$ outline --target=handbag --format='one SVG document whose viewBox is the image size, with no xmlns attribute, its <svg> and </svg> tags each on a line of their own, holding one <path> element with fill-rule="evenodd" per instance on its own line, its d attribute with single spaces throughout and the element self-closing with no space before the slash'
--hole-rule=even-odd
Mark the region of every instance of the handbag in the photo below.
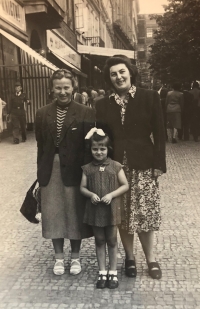
<svg viewBox="0 0 200 309">
<path fill-rule="evenodd" d="M 39 223 L 39 221 L 36 217 L 36 216 L 38 212 L 38 200 L 35 194 L 34 190 L 37 183 L 37 179 L 32 185 L 27 192 L 24 200 L 20 209 L 20 211 L 22 214 L 29 222 L 37 224 Z M 37 190 L 36 188 L 35 192 Z"/>
</svg>

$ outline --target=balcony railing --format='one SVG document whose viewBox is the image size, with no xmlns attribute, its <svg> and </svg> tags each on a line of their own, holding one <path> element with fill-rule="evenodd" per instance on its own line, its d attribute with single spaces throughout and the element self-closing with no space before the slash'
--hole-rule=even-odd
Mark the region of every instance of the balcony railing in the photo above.
<svg viewBox="0 0 200 309">
<path fill-rule="evenodd" d="M 91 46 L 101 47 L 105 47 L 105 42 L 102 40 L 100 36 L 95 36 L 97 37 L 86 37 L 86 45 Z"/>
</svg>

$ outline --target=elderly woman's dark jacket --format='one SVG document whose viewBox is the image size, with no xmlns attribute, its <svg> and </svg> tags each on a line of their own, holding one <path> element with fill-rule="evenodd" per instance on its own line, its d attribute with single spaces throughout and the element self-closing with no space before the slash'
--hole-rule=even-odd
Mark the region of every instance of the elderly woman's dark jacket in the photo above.
<svg viewBox="0 0 200 309">
<path fill-rule="evenodd" d="M 96 115 L 97 127 L 102 128 L 110 137 L 113 143 L 113 159 L 121 163 L 123 162 L 124 151 L 126 151 L 127 160 L 130 168 L 140 170 L 145 170 L 150 168 L 159 169 L 166 173 L 165 150 L 165 133 L 162 112 L 159 95 L 156 91 L 137 88 L 134 99 L 130 96 L 126 111 L 124 125 L 121 124 L 120 106 L 115 101 L 114 97 L 106 97 L 98 101 L 96 105 Z M 154 143 L 150 137 L 152 132 Z"/>
<path fill-rule="evenodd" d="M 94 111 L 88 107 L 72 101 L 69 106 L 63 125 L 60 137 L 58 150 L 60 159 L 60 167 L 62 180 L 65 186 L 72 186 L 79 185 L 80 183 L 82 173 L 81 166 L 91 160 L 91 153 L 85 141 L 85 137 L 88 132 L 94 125 Z M 37 163 L 38 167 L 37 173 L 39 184 L 42 186 L 46 186 L 50 180 L 54 157 L 56 152 L 57 138 L 56 105 L 55 102 L 40 108 L 36 114 L 35 130 L 38 149 Z"/>
</svg>

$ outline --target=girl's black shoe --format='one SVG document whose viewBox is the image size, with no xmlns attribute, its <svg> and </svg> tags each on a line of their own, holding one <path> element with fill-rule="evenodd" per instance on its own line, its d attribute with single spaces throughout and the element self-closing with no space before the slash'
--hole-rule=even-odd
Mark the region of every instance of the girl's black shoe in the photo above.
<svg viewBox="0 0 200 309">
<path fill-rule="evenodd" d="M 162 272 L 158 263 L 159 262 L 152 262 L 148 264 L 149 274 L 152 277 L 150 278 L 157 279 L 161 279 L 162 275 Z"/>
<path fill-rule="evenodd" d="M 114 289 L 118 287 L 119 286 L 118 279 L 117 275 L 113 275 L 109 274 L 108 276 L 107 287 L 110 289 Z"/>
<path fill-rule="evenodd" d="M 125 273 L 127 277 L 136 277 L 137 273 L 137 270 L 135 260 L 125 260 Z"/>
<path fill-rule="evenodd" d="M 105 275 L 99 274 L 98 280 L 96 284 L 96 288 L 98 289 L 102 289 L 106 288 L 107 282 L 107 275 Z"/>
</svg>

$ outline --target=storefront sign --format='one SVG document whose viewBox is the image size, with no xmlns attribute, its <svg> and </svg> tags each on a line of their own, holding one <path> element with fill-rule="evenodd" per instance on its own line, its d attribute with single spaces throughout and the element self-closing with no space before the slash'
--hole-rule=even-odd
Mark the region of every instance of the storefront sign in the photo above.
<svg viewBox="0 0 200 309">
<path fill-rule="evenodd" d="M 26 31 L 25 17 L 25 13 L 24 9 L 17 1 L 13 0 L 0 0 L 0 15 L 9 22 L 24 31 Z"/>
<path fill-rule="evenodd" d="M 81 56 L 75 51 L 70 47 L 61 39 L 51 31 L 49 30 L 47 30 L 47 47 L 53 52 L 62 58 L 63 58 L 75 66 L 80 69 L 81 67 Z"/>
</svg>

